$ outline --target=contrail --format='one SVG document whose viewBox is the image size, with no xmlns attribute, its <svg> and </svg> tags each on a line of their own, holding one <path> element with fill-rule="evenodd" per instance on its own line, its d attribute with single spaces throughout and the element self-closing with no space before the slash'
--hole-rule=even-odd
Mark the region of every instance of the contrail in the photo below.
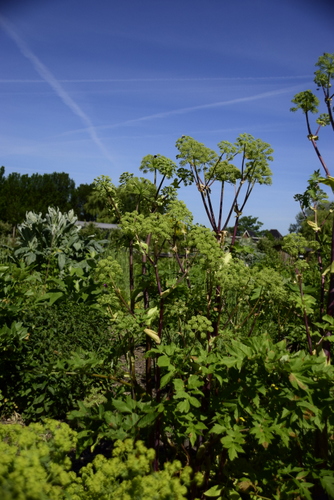
<svg viewBox="0 0 334 500">
<path fill-rule="evenodd" d="M 297 90 L 301 87 L 299 86 L 294 86 L 283 89 L 279 89 L 250 96 L 223 101 L 183 108 L 173 110 L 149 115 L 110 125 L 105 125 L 97 127 L 99 130 L 106 129 L 113 129 L 137 123 L 171 116 L 181 114 L 185 114 L 200 110 L 217 108 L 243 102 L 248 102 L 263 99 Z M 70 135 L 86 131 L 84 129 L 78 129 L 66 132 L 60 135 Z"/>
<path fill-rule="evenodd" d="M 4 29 L 7 34 L 15 43 L 23 56 L 27 58 L 31 63 L 36 71 L 46 83 L 48 83 L 53 90 L 68 108 L 77 116 L 81 119 L 92 140 L 109 161 L 113 162 L 113 160 L 105 147 L 102 143 L 96 132 L 96 130 L 90 119 L 86 114 L 68 94 L 63 88 L 59 82 L 48 69 L 29 48 L 25 42 L 21 39 L 7 19 L 0 14 L 0 24 Z"/>
<path fill-rule="evenodd" d="M 117 78 L 95 79 L 57 79 L 58 83 L 133 83 L 150 82 L 154 83 L 165 82 L 208 82 L 221 81 L 225 82 L 236 81 L 268 81 L 285 80 L 308 79 L 312 76 L 310 73 L 309 75 L 281 76 L 241 77 L 181 77 L 169 78 L 165 77 L 157 78 Z M 0 79 L 0 83 L 43 83 L 44 80 L 32 79 Z"/>
<path fill-rule="evenodd" d="M 213 103 L 177 109 L 145 116 L 135 119 L 125 121 L 117 124 L 107 126 L 103 126 L 100 128 L 117 128 L 115 127 L 130 125 L 138 122 L 147 121 L 158 118 L 163 118 L 168 117 L 173 115 L 184 114 L 200 110 L 216 108 L 233 104 L 252 101 L 266 98 L 271 97 L 293 91 L 300 88 L 299 86 L 294 86 L 287 88 L 283 89 L 279 89 L 258 94 L 251 96 L 238 98 L 230 100 L 225 101 L 221 101 Z"/>
</svg>

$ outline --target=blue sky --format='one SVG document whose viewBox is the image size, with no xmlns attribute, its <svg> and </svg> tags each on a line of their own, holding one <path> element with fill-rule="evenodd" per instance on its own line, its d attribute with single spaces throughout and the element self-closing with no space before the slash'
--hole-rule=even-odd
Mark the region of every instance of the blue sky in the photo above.
<svg viewBox="0 0 334 500">
<path fill-rule="evenodd" d="M 31 0 L 6 0 L 0 6 L 0 104 L 0 164 L 5 166 L 6 172 L 35 173 L 67 172 L 77 183 L 90 183 L 99 175 L 109 175 L 116 184 L 121 173 L 127 171 L 140 175 L 138 170 L 142 157 L 148 154 L 160 154 L 175 160 L 175 142 L 182 135 L 188 135 L 214 149 L 221 140 L 234 141 L 240 133 L 248 133 L 271 144 L 274 150 L 273 186 L 256 186 L 243 215 L 258 216 L 266 229 L 277 228 L 285 235 L 299 208 L 292 195 L 304 191 L 309 176 L 320 166 L 308 140 L 303 115 L 289 112 L 292 97 L 299 91 L 315 88 L 313 81 L 314 64 L 323 52 L 334 52 L 334 3 L 330 0 L 196 0 L 122 0 L 61 0 L 53 1 Z M 207 223 L 198 192 L 192 186 L 180 190 L 179 196 L 193 213 L 196 222 Z M 318 144 L 329 166 L 333 163 L 333 139 L 330 131 L 323 130 Z"/>
</svg>

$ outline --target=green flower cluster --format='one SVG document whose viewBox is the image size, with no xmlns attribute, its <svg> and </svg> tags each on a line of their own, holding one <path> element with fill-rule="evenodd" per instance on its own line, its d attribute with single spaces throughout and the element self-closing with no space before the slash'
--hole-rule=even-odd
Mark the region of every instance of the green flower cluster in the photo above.
<svg viewBox="0 0 334 500">
<path fill-rule="evenodd" d="M 187 331 L 190 338 L 196 338 L 199 340 L 206 340 L 208 336 L 208 333 L 212 333 L 213 329 L 212 324 L 210 320 L 204 316 L 197 315 L 191 317 L 186 326 L 185 329 Z"/>
<path fill-rule="evenodd" d="M 65 497 L 65 492 L 68 486 L 76 480 L 76 473 L 70 472 L 71 464 L 70 458 L 66 454 L 76 446 L 76 433 L 70 429 L 68 425 L 47 419 L 45 425 L 36 422 L 28 427 L 17 425 L 0 425 L 0 497 L 4 500 L 42 500 L 46 499 L 61 500 Z"/>
<path fill-rule="evenodd" d="M 191 468 L 186 466 L 183 470 L 180 462 L 167 463 L 162 471 L 153 472 L 152 467 L 155 456 L 154 450 L 147 449 L 141 441 L 135 443 L 130 439 L 116 442 L 112 458 L 108 459 L 101 455 L 96 456 L 93 462 L 82 468 L 78 475 L 71 470 L 71 461 L 67 453 L 75 449 L 77 439 L 76 434 L 67 424 L 48 419 L 44 424 L 32 424 L 27 427 L 17 425 L 0 425 L 0 496 L 2 500 L 107 500 L 114 498 L 121 500 L 143 499 L 160 500 L 185 500 L 187 491 L 191 478 Z"/>
<path fill-rule="evenodd" d="M 120 290 L 118 284 L 123 275 L 123 271 L 120 265 L 112 256 L 108 256 L 108 257 L 99 261 L 95 270 L 95 277 L 102 285 L 105 292 L 98 297 L 98 302 L 102 305 L 110 306 L 110 307 L 118 309 L 119 307 L 119 300 Z"/>
</svg>

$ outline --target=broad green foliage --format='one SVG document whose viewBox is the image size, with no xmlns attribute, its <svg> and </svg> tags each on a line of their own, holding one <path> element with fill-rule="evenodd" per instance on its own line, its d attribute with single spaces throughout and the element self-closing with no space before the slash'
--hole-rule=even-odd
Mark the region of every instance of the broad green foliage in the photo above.
<svg viewBox="0 0 334 500">
<path fill-rule="evenodd" d="M 185 500 L 186 486 L 190 484 L 190 475 L 191 471 L 189 467 L 183 469 L 180 462 L 167 463 L 162 471 L 153 474 L 152 465 L 154 458 L 154 450 L 148 449 L 140 442 L 134 443 L 130 440 L 116 442 L 113 451 L 113 457 L 109 459 L 99 455 L 77 474 L 71 470 L 71 462 L 67 454 L 74 449 L 76 444 L 76 433 L 65 424 L 49 420 L 44 425 L 32 424 L 26 428 L 19 425 L 0 425 L 0 495 L 3 500 L 43 500 L 47 498 L 54 500 L 108 500 L 112 498 L 123 500 L 141 499 L 170 500 Z"/>
<path fill-rule="evenodd" d="M 334 372 L 322 352 L 317 356 L 300 351 L 293 353 L 286 349 L 286 342 L 273 343 L 267 335 L 254 337 L 246 342 L 232 341 L 225 356 L 215 341 L 206 342 L 201 333 L 210 331 L 210 324 L 200 316 L 191 318 L 188 324 L 188 340 L 182 347 L 172 343 L 152 349 L 147 355 L 155 357 L 161 373 L 160 402 L 146 401 L 147 395 L 138 392 L 136 401 L 127 395 L 107 399 L 96 406 L 83 402 L 78 410 L 71 413 L 71 417 L 84 429 L 78 435 L 79 441 L 94 445 L 99 435 L 113 439 L 131 437 L 139 438 L 147 436 L 148 430 L 158 425 L 160 438 L 169 457 L 179 457 L 204 476 L 204 484 L 193 489 L 193 494 L 199 497 L 202 493 L 222 499 L 236 498 L 244 491 L 256 498 L 317 498 L 317 488 L 322 487 L 332 498 L 334 494 L 334 482 L 332 456 L 332 441 L 329 442 L 325 452 L 320 450 L 320 441 L 334 432 L 334 422 L 331 407 Z"/>
<path fill-rule="evenodd" d="M 44 264 L 48 266 L 57 264 L 58 270 L 63 270 L 65 266 L 78 261 L 83 261 L 85 257 L 94 257 L 97 252 L 102 252 L 103 248 L 99 243 L 89 238 L 85 238 L 80 237 L 80 227 L 76 225 L 77 218 L 72 210 L 67 213 L 63 213 L 58 209 L 49 208 L 44 218 L 41 213 L 38 214 L 31 212 L 26 213 L 26 219 L 18 228 L 19 235 L 18 246 L 14 253 L 17 258 L 23 258 L 27 265 L 36 264 L 40 266 Z"/>
</svg>

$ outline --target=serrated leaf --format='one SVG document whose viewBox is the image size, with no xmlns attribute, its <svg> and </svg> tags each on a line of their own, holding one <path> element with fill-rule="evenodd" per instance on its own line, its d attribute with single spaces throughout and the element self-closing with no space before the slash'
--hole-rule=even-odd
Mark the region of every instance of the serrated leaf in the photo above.
<svg viewBox="0 0 334 500">
<path fill-rule="evenodd" d="M 214 424 L 214 425 L 210 431 L 210 433 L 221 434 L 225 433 L 227 428 L 219 424 Z"/>
<path fill-rule="evenodd" d="M 190 376 L 188 380 L 187 385 L 189 389 L 195 389 L 199 387 L 203 386 L 203 381 L 201 381 L 197 375 L 190 375 Z"/>
<path fill-rule="evenodd" d="M 190 405 L 187 399 L 185 399 L 177 404 L 177 408 L 181 413 L 185 413 L 189 412 L 190 406 Z"/>
<path fill-rule="evenodd" d="M 48 292 L 40 297 L 39 300 L 40 301 L 45 300 L 49 300 L 49 305 L 53 305 L 57 300 L 63 296 L 63 292 Z"/>
<path fill-rule="evenodd" d="M 132 413 L 132 410 L 124 401 L 118 400 L 113 399 L 112 401 L 113 405 L 116 409 L 122 413 Z"/>
<path fill-rule="evenodd" d="M 323 487 L 330 497 L 334 498 L 334 477 L 332 476 L 323 476 L 325 477 L 321 477 L 320 480 L 322 487 Z"/>
</svg>

